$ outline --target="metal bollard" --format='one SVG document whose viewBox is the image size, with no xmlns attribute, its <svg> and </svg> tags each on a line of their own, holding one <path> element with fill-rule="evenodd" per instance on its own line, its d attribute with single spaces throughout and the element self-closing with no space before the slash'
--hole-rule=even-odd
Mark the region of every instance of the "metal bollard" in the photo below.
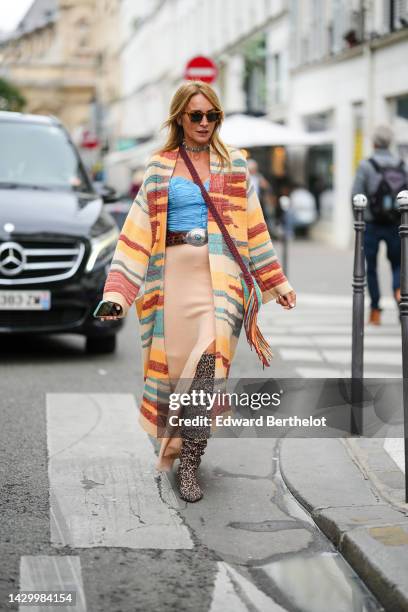
<svg viewBox="0 0 408 612">
<path fill-rule="evenodd" d="M 287 196 L 281 196 L 279 200 L 280 206 L 283 212 L 283 227 L 284 229 L 282 243 L 283 248 L 282 257 L 282 267 L 284 272 L 287 277 L 288 275 L 288 235 L 289 231 L 288 224 L 289 223 L 288 216 L 288 212 L 290 205 L 290 198 Z"/>
<path fill-rule="evenodd" d="M 365 223 L 363 220 L 363 214 L 367 204 L 367 197 L 363 194 L 356 194 L 353 199 L 353 205 L 355 213 L 355 217 L 354 228 L 356 233 L 355 242 L 354 259 L 353 280 L 352 284 L 353 290 L 352 333 L 352 358 L 351 371 L 352 383 L 351 394 L 352 400 L 351 423 L 351 433 L 361 435 L 363 424 L 362 414 L 363 390 L 364 348 L 364 299 L 365 277 L 364 237 Z"/>
<path fill-rule="evenodd" d="M 397 203 L 401 212 L 401 222 L 399 232 L 401 243 L 401 269 L 400 278 L 401 300 L 399 306 L 400 312 L 402 343 L 402 360 L 403 382 L 403 398 L 404 420 L 404 442 L 405 464 L 405 500 L 408 504 L 408 190 L 400 192 L 397 197 Z"/>
</svg>

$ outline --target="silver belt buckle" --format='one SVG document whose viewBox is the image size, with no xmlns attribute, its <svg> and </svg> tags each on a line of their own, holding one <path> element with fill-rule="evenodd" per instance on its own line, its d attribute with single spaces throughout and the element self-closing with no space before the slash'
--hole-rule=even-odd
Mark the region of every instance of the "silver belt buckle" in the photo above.
<svg viewBox="0 0 408 612">
<path fill-rule="evenodd" d="M 207 235 L 207 230 L 202 228 L 194 228 L 186 233 L 185 238 L 186 243 L 196 246 L 201 246 L 207 243 L 208 238 Z"/>
</svg>

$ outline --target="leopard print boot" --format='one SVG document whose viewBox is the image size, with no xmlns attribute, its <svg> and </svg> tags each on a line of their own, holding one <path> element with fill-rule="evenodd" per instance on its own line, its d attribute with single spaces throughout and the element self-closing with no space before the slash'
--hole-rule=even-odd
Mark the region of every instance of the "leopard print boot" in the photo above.
<svg viewBox="0 0 408 612">
<path fill-rule="evenodd" d="M 203 353 L 197 365 L 194 378 L 188 392 L 204 390 L 207 394 L 213 392 L 214 388 L 215 364 L 215 354 L 209 353 Z M 209 425 L 197 426 L 188 426 L 182 425 L 181 430 L 181 438 L 202 439 L 210 437 L 210 431 L 211 429 Z M 183 417 L 188 418 L 201 417 L 205 417 L 209 418 L 209 412 L 207 409 L 207 401 L 204 404 L 196 405 L 192 403 L 184 407 Z"/>
<path fill-rule="evenodd" d="M 207 440 L 210 435 L 210 426 L 206 425 L 202 427 L 188 427 L 184 426 L 181 428 L 182 444 L 180 455 L 180 463 L 178 469 L 177 476 L 179 491 L 181 498 L 189 502 L 199 501 L 203 497 L 203 493 L 197 481 L 197 471 L 201 461 L 201 457 L 204 453 L 207 445 Z M 215 364 L 215 354 L 204 353 L 201 357 L 196 369 L 195 377 L 190 388 L 190 392 L 194 389 L 203 389 L 207 392 L 213 391 L 214 386 Z M 194 406 L 192 405 L 187 407 L 184 416 L 191 418 L 199 415 L 208 417 L 208 412 L 205 406 Z"/>
<path fill-rule="evenodd" d="M 183 437 L 180 455 L 180 462 L 177 473 L 178 485 L 180 496 L 184 501 L 193 502 L 199 501 L 203 497 L 203 493 L 197 481 L 197 470 L 203 454 L 204 454 L 207 443 L 207 439 L 201 440 L 195 440 Z"/>
</svg>

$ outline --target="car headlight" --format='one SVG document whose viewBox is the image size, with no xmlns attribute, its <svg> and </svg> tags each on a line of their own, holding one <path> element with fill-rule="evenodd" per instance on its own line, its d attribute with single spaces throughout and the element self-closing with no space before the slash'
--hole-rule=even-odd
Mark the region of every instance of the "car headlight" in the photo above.
<svg viewBox="0 0 408 612">
<path fill-rule="evenodd" d="M 85 271 L 88 273 L 92 271 L 97 263 L 98 267 L 106 264 L 112 258 L 119 236 L 119 232 L 117 228 L 113 228 L 113 229 L 96 237 L 91 239 L 91 251 L 87 262 Z"/>
</svg>

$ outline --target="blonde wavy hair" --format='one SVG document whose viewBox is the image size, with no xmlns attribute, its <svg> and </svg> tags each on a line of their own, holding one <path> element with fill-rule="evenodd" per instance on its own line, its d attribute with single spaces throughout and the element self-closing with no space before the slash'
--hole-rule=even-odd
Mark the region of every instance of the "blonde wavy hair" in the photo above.
<svg viewBox="0 0 408 612">
<path fill-rule="evenodd" d="M 221 115 L 212 134 L 210 142 L 216 153 L 222 166 L 229 166 L 231 162 L 230 154 L 226 145 L 221 139 L 218 132 L 224 118 L 224 113 L 219 99 L 214 89 L 208 84 L 202 81 L 187 81 L 180 86 L 174 94 L 170 104 L 169 116 L 160 129 L 168 128 L 168 132 L 167 139 L 164 145 L 158 152 L 165 152 L 177 149 L 182 142 L 183 138 L 183 127 L 176 122 L 181 117 L 191 98 L 197 94 L 201 94 L 205 96 L 216 110 L 220 111 Z"/>
</svg>

